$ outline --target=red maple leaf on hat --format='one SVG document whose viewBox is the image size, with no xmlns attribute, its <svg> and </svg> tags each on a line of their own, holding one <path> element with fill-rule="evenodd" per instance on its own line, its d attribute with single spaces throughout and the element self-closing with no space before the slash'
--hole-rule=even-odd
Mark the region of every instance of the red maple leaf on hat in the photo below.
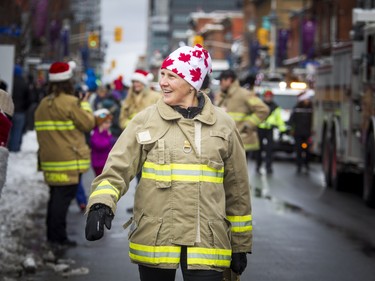
<svg viewBox="0 0 375 281">
<path fill-rule="evenodd" d="M 183 74 L 178 72 L 177 68 L 173 68 L 175 69 L 172 69 L 172 72 L 176 73 L 177 75 L 184 79 L 185 78 L 185 74 L 184 76 Z"/>
<path fill-rule="evenodd" d="M 191 56 L 190 54 L 180 53 L 180 57 L 179 55 L 178 60 L 185 62 L 189 62 L 191 57 Z"/>
<path fill-rule="evenodd" d="M 204 63 L 206 68 L 208 67 L 208 64 L 207 59 L 204 59 Z"/>
<path fill-rule="evenodd" d="M 165 59 L 161 67 L 163 70 L 163 68 L 167 68 L 168 66 L 173 65 L 174 60 L 168 57 L 168 58 Z"/>
<path fill-rule="evenodd" d="M 202 56 L 202 51 L 198 50 L 196 50 L 192 52 L 194 57 L 201 58 Z"/>
<path fill-rule="evenodd" d="M 201 75 L 201 70 L 198 66 L 198 68 L 192 69 L 190 71 L 192 81 L 195 82 L 200 80 L 202 73 Z"/>
</svg>

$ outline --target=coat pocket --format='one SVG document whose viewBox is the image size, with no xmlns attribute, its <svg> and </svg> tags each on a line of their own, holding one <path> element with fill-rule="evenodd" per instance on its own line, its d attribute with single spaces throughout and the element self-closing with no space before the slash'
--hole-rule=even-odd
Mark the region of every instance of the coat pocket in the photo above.
<svg viewBox="0 0 375 281">
<path fill-rule="evenodd" d="M 212 130 L 211 132 L 210 130 L 210 137 L 208 141 L 209 145 L 207 148 L 209 150 L 209 154 L 207 155 L 216 155 L 222 159 L 226 158 L 228 153 L 229 145 L 229 135 L 223 132 L 219 131 Z"/>
<path fill-rule="evenodd" d="M 156 188 L 167 188 L 171 187 L 172 173 L 172 169 L 170 159 L 170 153 L 169 149 L 165 148 L 165 143 L 164 139 L 157 140 L 157 145 L 149 154 L 143 167 L 142 177 L 146 179 L 154 180 Z"/>
<path fill-rule="evenodd" d="M 231 249 L 231 233 L 230 228 L 231 230 L 231 224 L 227 219 L 223 217 L 222 219 L 210 220 L 208 221 L 208 225 L 211 232 L 211 245 L 215 248 L 227 249 Z"/>
<path fill-rule="evenodd" d="M 220 170 L 224 167 L 224 163 L 222 162 L 217 162 L 212 160 L 208 160 L 207 166 L 216 170 Z"/>
<path fill-rule="evenodd" d="M 137 219 L 133 221 L 129 231 L 128 237 L 130 242 L 138 244 L 145 245 L 153 246 L 157 245 L 159 234 L 163 221 L 163 219 L 161 218 L 150 217 L 145 215 L 143 212 L 137 221 Z"/>
</svg>

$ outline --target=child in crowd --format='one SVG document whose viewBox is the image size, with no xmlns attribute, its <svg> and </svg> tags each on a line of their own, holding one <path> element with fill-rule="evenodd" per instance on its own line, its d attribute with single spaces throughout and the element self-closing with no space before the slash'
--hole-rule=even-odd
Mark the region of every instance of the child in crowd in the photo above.
<svg viewBox="0 0 375 281">
<path fill-rule="evenodd" d="M 113 116 L 108 109 L 102 108 L 103 109 L 95 110 L 94 114 L 96 121 L 96 126 L 93 130 L 91 136 L 91 162 L 96 176 L 100 175 L 102 171 L 106 161 L 109 153 L 115 141 L 115 139 L 110 132 L 110 128 L 112 124 L 112 120 Z"/>
</svg>

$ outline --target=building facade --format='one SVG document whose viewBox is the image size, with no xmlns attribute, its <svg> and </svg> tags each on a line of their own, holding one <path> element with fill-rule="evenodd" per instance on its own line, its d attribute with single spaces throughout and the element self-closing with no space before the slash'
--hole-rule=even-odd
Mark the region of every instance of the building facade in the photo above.
<svg viewBox="0 0 375 281">
<path fill-rule="evenodd" d="M 173 50 L 184 44 L 188 44 L 188 38 L 191 36 L 189 24 L 191 20 L 190 13 L 202 11 L 207 13 L 217 10 L 240 11 L 242 6 L 242 0 L 193 0 L 189 1 L 181 0 L 149 0 L 149 14 L 147 52 L 146 57 L 147 63 L 150 69 L 157 68 L 158 63 L 169 53 Z"/>
</svg>

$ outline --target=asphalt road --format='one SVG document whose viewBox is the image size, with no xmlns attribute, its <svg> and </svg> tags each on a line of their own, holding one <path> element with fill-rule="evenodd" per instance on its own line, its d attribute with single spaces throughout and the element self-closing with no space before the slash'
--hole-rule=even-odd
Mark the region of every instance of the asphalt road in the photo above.
<svg viewBox="0 0 375 281">
<path fill-rule="evenodd" d="M 320 166 L 313 164 L 309 173 L 299 175 L 295 173 L 294 163 L 290 161 L 279 161 L 274 164 L 274 172 L 272 176 L 258 175 L 253 172 L 254 168 L 250 163 L 252 191 L 254 236 L 253 247 L 253 254 L 248 256 L 248 266 L 240 280 L 283 281 L 354 281 L 375 281 L 375 210 L 365 207 L 359 195 L 353 191 L 339 193 L 325 188 Z M 134 194 L 134 185 L 132 185 L 128 193 L 119 201 L 117 213 L 111 230 L 106 232 L 104 239 L 94 242 L 87 242 L 84 237 L 85 218 L 74 203 L 70 207 L 68 227 L 71 238 L 78 240 L 78 247 L 67 250 L 63 258 L 72 260 L 74 268 L 86 267 L 90 273 L 77 276 L 69 276 L 68 280 L 78 281 L 129 280 L 139 280 L 137 266 L 129 262 L 127 232 L 121 227 L 130 217 L 125 208 L 131 207 Z M 45 268 L 30 276 L 31 280 L 60 281 L 68 279 L 53 271 Z M 92 178 L 92 173 L 84 175 L 87 189 Z M 176 280 L 183 280 L 178 269 Z M 358 187 L 353 184 L 353 190 Z"/>
</svg>

